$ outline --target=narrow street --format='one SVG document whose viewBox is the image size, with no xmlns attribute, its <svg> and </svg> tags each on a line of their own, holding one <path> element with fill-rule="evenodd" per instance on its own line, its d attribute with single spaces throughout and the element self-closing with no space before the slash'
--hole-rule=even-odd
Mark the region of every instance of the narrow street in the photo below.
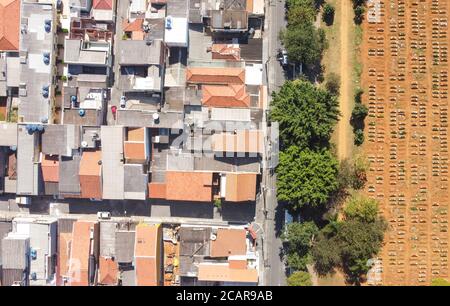
<svg viewBox="0 0 450 306">
<path fill-rule="evenodd" d="M 285 267 L 283 257 L 281 256 L 282 244 L 279 234 L 283 225 L 284 211 L 279 208 L 276 196 L 276 176 L 270 163 L 266 160 L 278 152 L 266 144 L 265 163 L 262 186 L 263 190 L 256 220 L 263 224 L 264 232 L 264 239 L 263 243 L 264 255 L 264 277 L 263 284 L 278 286 L 286 285 Z M 269 95 L 269 101 L 272 92 L 278 90 L 282 86 L 285 81 L 285 72 L 277 59 L 277 54 L 282 45 L 279 39 L 279 32 L 286 26 L 285 13 L 285 0 L 270 0 L 266 2 L 266 31 L 264 41 L 265 44 L 263 58 Z M 266 130 L 266 139 L 269 138 L 267 128 Z"/>
</svg>

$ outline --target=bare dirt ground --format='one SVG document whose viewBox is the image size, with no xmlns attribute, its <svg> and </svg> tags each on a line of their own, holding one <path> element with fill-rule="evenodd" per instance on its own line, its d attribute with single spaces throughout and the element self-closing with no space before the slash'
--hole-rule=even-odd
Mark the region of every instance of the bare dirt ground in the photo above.
<svg viewBox="0 0 450 306">
<path fill-rule="evenodd" d="M 364 150 L 370 162 L 366 191 L 368 195 L 379 200 L 389 226 L 380 258 L 382 268 L 379 283 L 386 285 L 429 285 L 432 279 L 439 277 L 449 278 L 448 258 L 449 252 L 448 212 L 450 203 L 449 196 L 448 168 L 449 164 L 448 123 L 448 45 L 450 41 L 448 33 L 449 2 L 440 0 L 368 0 L 369 8 L 364 25 L 364 37 L 362 45 L 364 102 L 370 109 L 366 122 Z"/>
<path fill-rule="evenodd" d="M 352 35 L 352 13 L 352 6 L 351 1 L 340 1 L 340 44 L 340 79 L 341 81 L 339 101 L 341 116 L 337 129 L 338 136 L 337 143 L 337 152 L 338 158 L 342 160 L 350 157 L 353 145 L 352 129 L 350 125 L 350 119 L 353 105 L 352 68 L 352 56 L 353 52 L 352 47 L 352 42 L 350 38 Z"/>
</svg>

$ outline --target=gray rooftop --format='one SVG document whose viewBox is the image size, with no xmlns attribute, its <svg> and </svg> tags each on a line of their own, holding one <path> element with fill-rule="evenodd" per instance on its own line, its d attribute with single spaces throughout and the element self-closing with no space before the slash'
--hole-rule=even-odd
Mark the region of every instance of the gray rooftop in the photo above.
<svg viewBox="0 0 450 306">
<path fill-rule="evenodd" d="M 108 43 L 106 42 L 102 43 L 102 48 L 101 49 L 93 47 L 86 48 L 86 46 L 81 39 L 65 39 L 64 56 L 64 62 L 72 64 L 79 64 L 101 66 L 108 66 L 109 48 L 106 47 Z M 102 49 L 107 48 L 107 51 Z M 94 44 L 100 44 L 95 42 Z"/>
<path fill-rule="evenodd" d="M 183 17 L 187 18 L 188 16 L 188 0 L 169 0 L 171 1 L 167 1 L 167 9 L 166 14 L 167 16 L 178 17 Z"/>
<path fill-rule="evenodd" d="M 41 185 L 39 173 L 39 136 L 37 133 L 29 134 L 24 125 L 20 125 L 18 128 L 18 138 L 17 161 L 17 194 L 28 195 L 38 195 Z"/>
<path fill-rule="evenodd" d="M 124 164 L 124 195 L 125 199 L 145 200 L 147 197 L 147 193 L 148 175 L 144 171 L 144 165 L 136 164 Z"/>
<path fill-rule="evenodd" d="M 10 146 L 17 145 L 17 124 L 15 123 L 0 123 L 0 136 L 1 134 L 0 141 L 0 146 Z"/>
<path fill-rule="evenodd" d="M 134 257 L 135 231 L 118 231 L 115 233 L 116 237 L 115 250 L 115 254 L 116 258 L 119 263 L 130 263 L 133 261 Z"/>
<path fill-rule="evenodd" d="M 73 125 L 47 125 L 43 134 L 42 135 L 42 152 L 45 154 L 50 154 L 64 156 L 72 156 L 72 150 L 78 149 L 80 146 L 80 137 L 81 130 L 79 126 Z"/>
<path fill-rule="evenodd" d="M 103 182 L 103 199 L 124 199 L 124 181 L 123 150 L 124 128 L 120 126 L 101 126 L 102 160 Z"/>
<path fill-rule="evenodd" d="M 102 110 L 92 109 L 85 109 L 85 113 L 83 117 L 79 115 L 79 109 L 65 109 L 63 116 L 63 124 L 70 124 L 86 126 L 98 126 L 102 124 L 103 120 L 103 114 Z"/>
<path fill-rule="evenodd" d="M 80 193 L 79 169 L 80 165 L 81 157 L 80 155 L 76 155 L 71 158 L 63 157 L 60 159 L 59 172 L 59 190 L 61 194 L 75 195 L 79 195 Z"/>
<path fill-rule="evenodd" d="M 19 269 L 24 270 L 27 266 L 27 256 L 29 248 L 29 238 L 25 236 L 21 235 L 15 235 L 11 232 L 7 237 L 3 238 L 2 243 L 2 263 L 3 269 Z"/>
<path fill-rule="evenodd" d="M 143 127 L 166 128 L 183 129 L 183 113 L 175 112 L 159 112 L 159 120 L 155 121 L 152 116 L 154 112 L 135 110 L 119 110 L 117 117 L 117 122 L 118 124 L 130 127 Z"/>
<path fill-rule="evenodd" d="M 46 122 L 52 114 L 49 105 L 52 91 L 51 87 L 49 98 L 45 98 L 42 93 L 45 86 L 51 86 L 52 82 L 53 67 L 54 59 L 53 45 L 54 41 L 54 32 L 56 28 L 55 19 L 56 10 L 52 4 L 48 4 L 22 1 L 21 8 L 21 27 L 26 31 L 21 31 L 20 38 L 20 79 L 19 94 L 20 98 L 19 113 L 19 118 L 23 118 L 23 122 Z M 46 20 L 51 20 L 52 24 L 51 30 L 48 34 L 45 30 L 44 26 Z M 48 65 L 44 63 L 43 58 L 45 53 L 50 54 L 50 62 Z"/>
<path fill-rule="evenodd" d="M 119 43 L 120 44 L 119 48 L 120 52 L 119 57 L 119 65 L 125 66 L 128 65 L 162 65 L 162 57 L 164 54 L 163 45 L 161 40 L 155 40 L 148 46 L 145 40 L 120 40 Z"/>
<path fill-rule="evenodd" d="M 211 26 L 214 30 L 235 31 L 242 31 L 247 30 L 248 24 L 248 12 L 244 9 L 242 10 L 211 10 Z"/>
</svg>

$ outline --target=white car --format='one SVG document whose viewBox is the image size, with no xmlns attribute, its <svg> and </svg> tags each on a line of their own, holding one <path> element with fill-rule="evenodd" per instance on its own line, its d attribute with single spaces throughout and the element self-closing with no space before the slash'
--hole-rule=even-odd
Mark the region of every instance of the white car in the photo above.
<svg viewBox="0 0 450 306">
<path fill-rule="evenodd" d="M 109 212 L 97 212 L 97 218 L 100 219 L 110 219 L 111 217 L 111 213 Z"/>
<path fill-rule="evenodd" d="M 120 106 L 121 108 L 125 108 L 126 106 L 126 100 L 125 96 L 121 96 L 120 101 Z"/>
<path fill-rule="evenodd" d="M 284 66 L 288 65 L 288 57 L 287 52 L 286 50 L 282 50 L 280 60 L 281 64 Z"/>
</svg>

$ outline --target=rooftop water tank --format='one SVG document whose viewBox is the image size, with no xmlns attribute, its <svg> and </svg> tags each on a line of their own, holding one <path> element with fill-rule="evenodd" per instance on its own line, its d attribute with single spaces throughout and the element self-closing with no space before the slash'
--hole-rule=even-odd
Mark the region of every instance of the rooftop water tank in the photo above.
<svg viewBox="0 0 450 306">
<path fill-rule="evenodd" d="M 172 17 L 170 16 L 169 15 L 166 19 L 165 24 L 165 28 L 170 30 L 171 28 L 172 30 Z"/>
<path fill-rule="evenodd" d="M 85 114 L 85 110 L 83 109 L 81 109 L 78 111 L 79 115 L 79 116 L 83 117 Z"/>
</svg>

